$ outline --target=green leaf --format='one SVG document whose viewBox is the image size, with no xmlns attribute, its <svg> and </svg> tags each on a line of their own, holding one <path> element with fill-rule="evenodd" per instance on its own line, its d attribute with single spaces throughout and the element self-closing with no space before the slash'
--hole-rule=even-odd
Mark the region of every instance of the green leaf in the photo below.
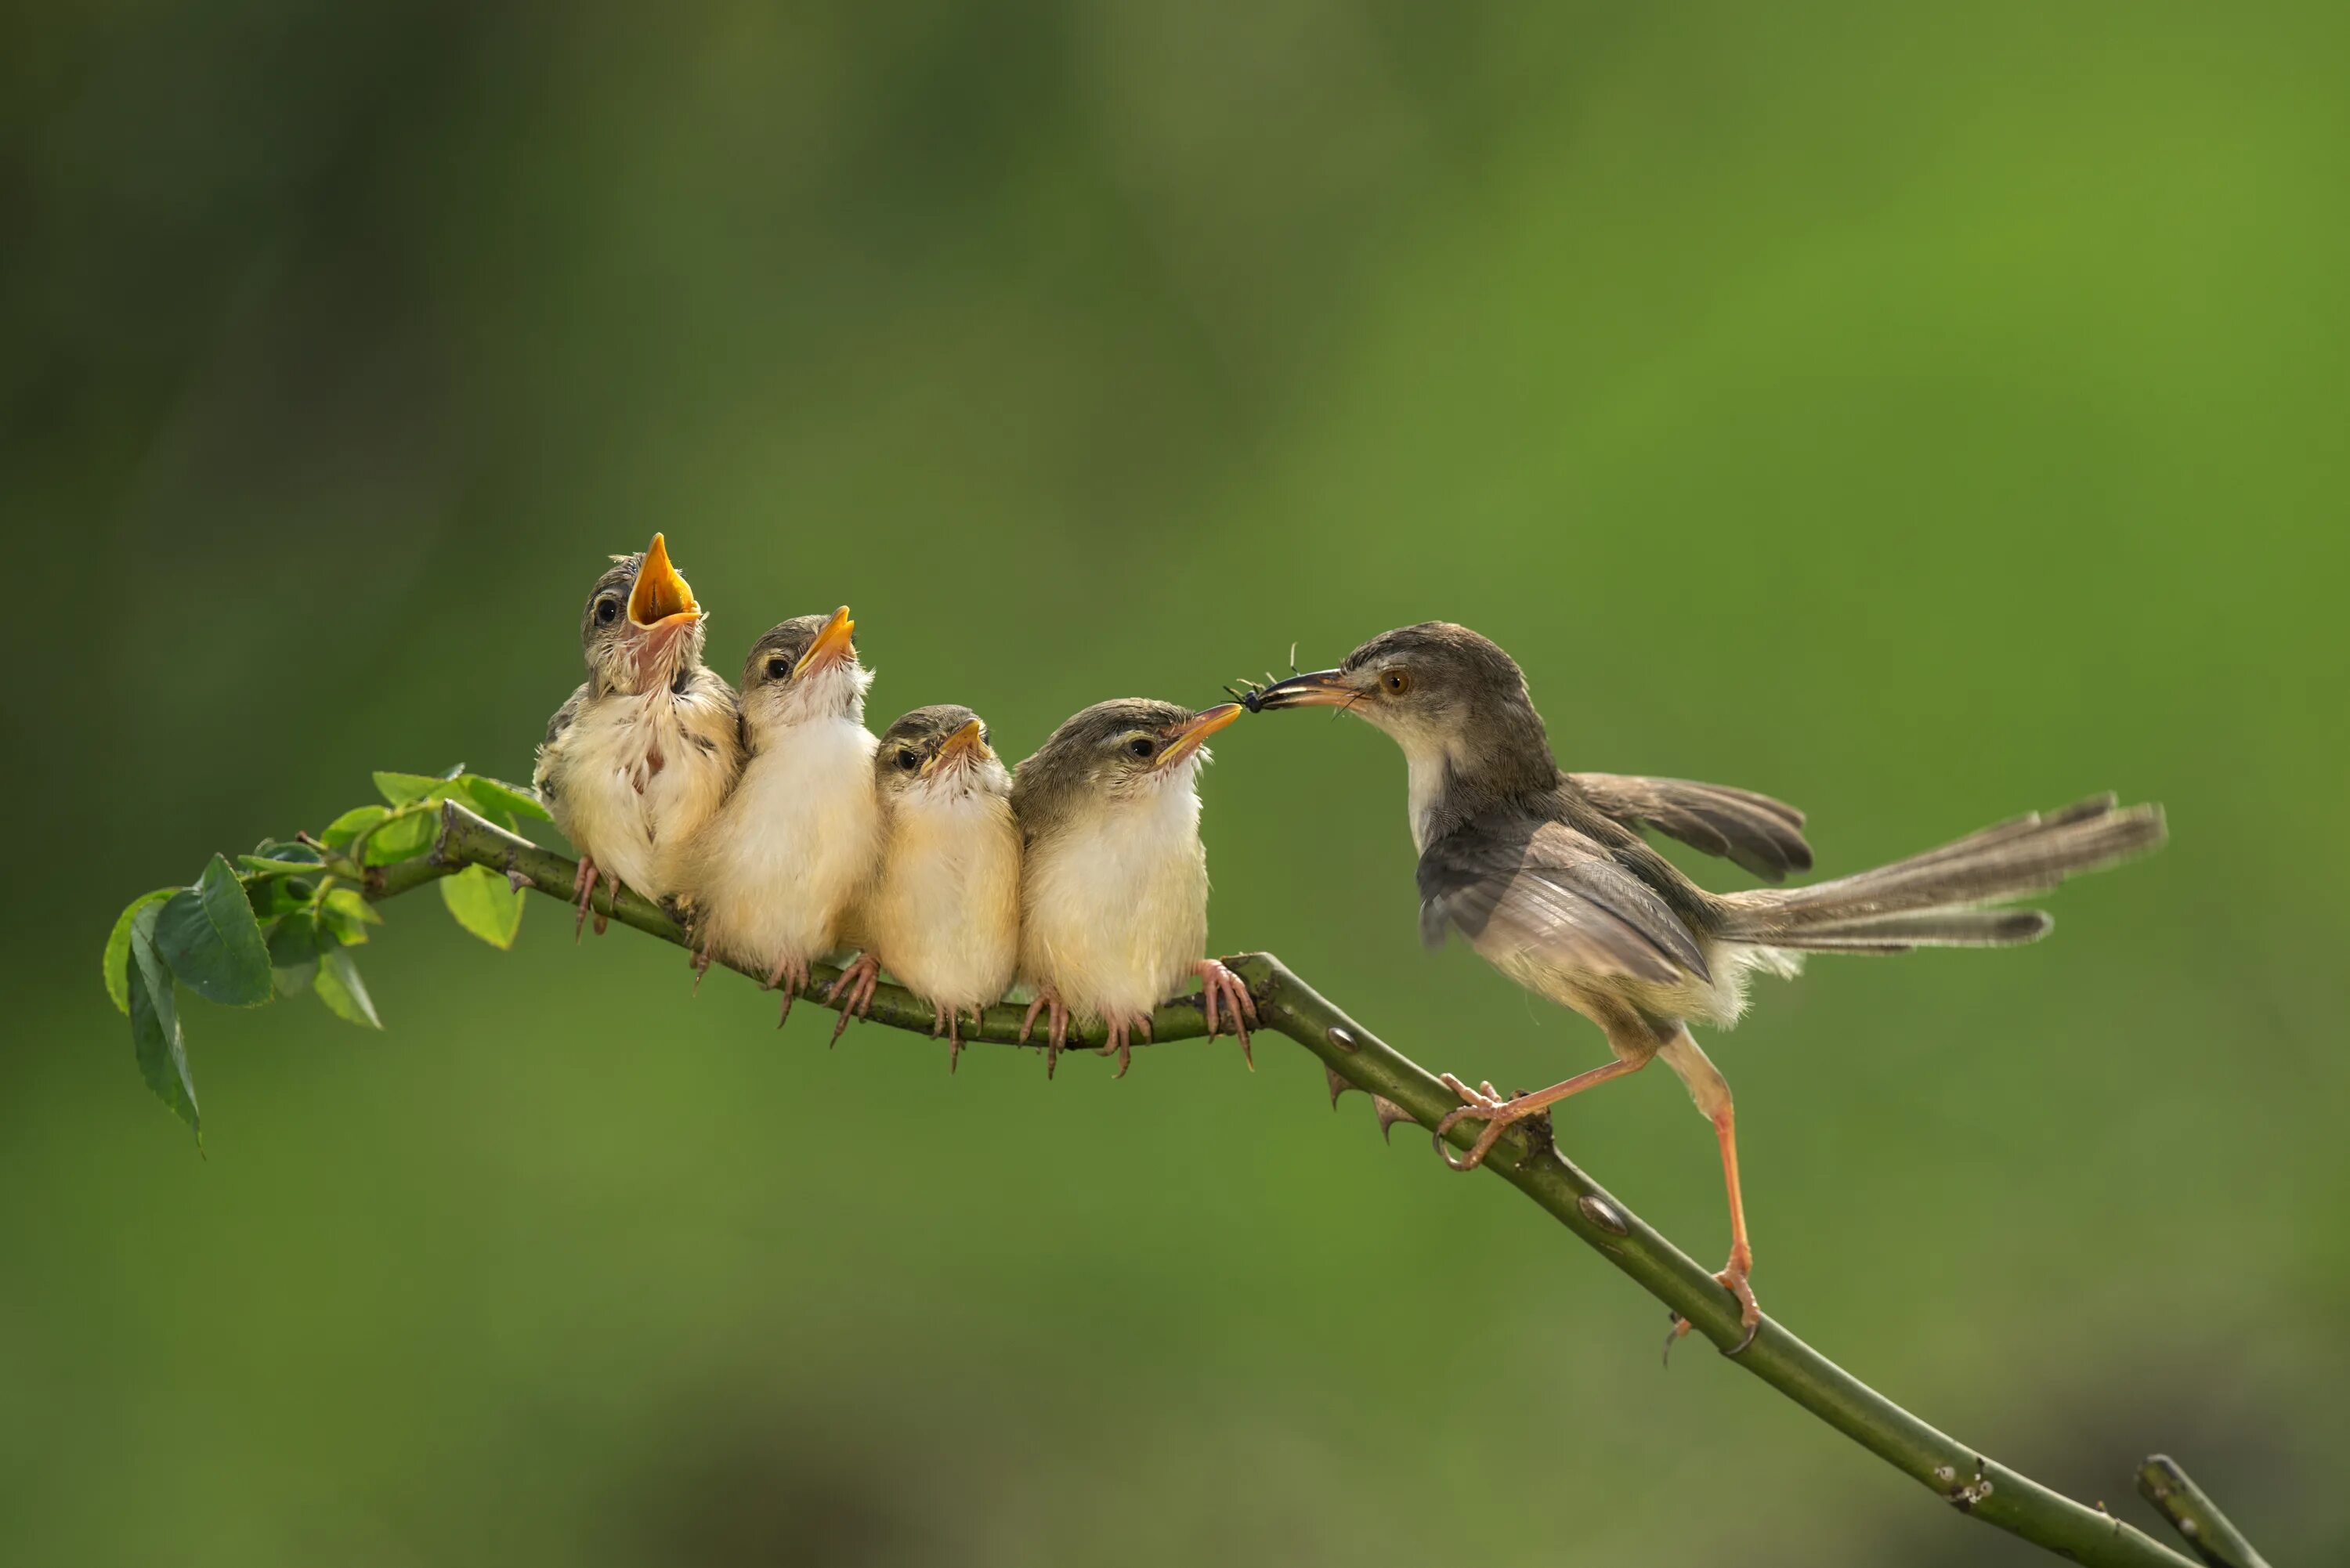
<svg viewBox="0 0 2350 1568">
<path fill-rule="evenodd" d="M 368 837 L 363 860 L 370 866 L 387 865 L 411 858 L 425 852 L 434 841 L 439 821 L 436 812 L 418 811 L 407 815 L 395 815 Z"/>
<path fill-rule="evenodd" d="M 425 799 L 442 788 L 448 781 L 444 778 L 401 773 L 377 771 L 371 775 L 377 786 L 390 805 L 397 807 Z"/>
<path fill-rule="evenodd" d="M 357 807 L 344 813 L 328 825 L 320 836 L 323 842 L 330 848 L 340 847 L 385 819 L 389 815 L 387 808 L 380 805 L 369 805 Z"/>
<path fill-rule="evenodd" d="M 238 860 L 249 877 L 266 878 L 280 877 L 314 875 L 320 869 L 320 863 L 315 857 L 307 861 L 277 858 L 255 855 L 239 855 Z"/>
<path fill-rule="evenodd" d="M 477 774 L 468 774 L 457 781 L 479 811 L 495 821 L 501 812 L 518 818 L 551 821 L 551 816 L 533 789 Z"/>
<path fill-rule="evenodd" d="M 135 915 L 130 929 L 127 992 L 136 1059 L 151 1089 L 201 1137 L 200 1117 L 173 992 L 173 974 L 157 950 L 156 939 L 162 907 L 149 905 Z"/>
<path fill-rule="evenodd" d="M 291 911 L 280 918 L 266 935 L 275 990 L 279 997 L 292 997 L 312 988 L 322 944 L 332 938 L 323 938 L 317 917 L 307 909 Z"/>
<path fill-rule="evenodd" d="M 350 956 L 339 948 L 322 951 L 313 987 L 326 1006 L 338 1016 L 355 1023 L 380 1030 L 382 1026 L 370 998 Z"/>
<path fill-rule="evenodd" d="M 356 945 L 368 940 L 365 927 L 369 924 L 382 924 L 382 917 L 364 898 L 357 889 L 345 887 L 331 889 L 321 903 L 321 918 L 326 929 L 342 945 Z"/>
<path fill-rule="evenodd" d="M 224 858 L 215 855 L 195 887 L 177 893 L 161 906 L 154 928 L 154 948 L 179 980 L 207 1000 L 241 1007 L 268 1002 L 272 994 L 268 959 L 261 929 L 241 884 Z"/>
<path fill-rule="evenodd" d="M 523 913 L 523 897 L 504 876 L 477 864 L 440 880 L 440 888 L 445 904 L 460 925 L 489 944 L 502 950 L 510 949 L 517 934 Z"/>
<path fill-rule="evenodd" d="M 108 993 L 120 1012 L 130 1012 L 128 981 L 132 921 L 143 908 L 167 900 L 182 889 L 168 888 L 151 891 L 135 899 L 121 911 L 106 943 L 103 959 L 103 976 Z"/>
<path fill-rule="evenodd" d="M 255 857 L 280 863 L 299 862 L 315 867 L 323 864 L 323 858 L 317 850 L 309 844 L 265 838 L 253 851 Z"/>
</svg>

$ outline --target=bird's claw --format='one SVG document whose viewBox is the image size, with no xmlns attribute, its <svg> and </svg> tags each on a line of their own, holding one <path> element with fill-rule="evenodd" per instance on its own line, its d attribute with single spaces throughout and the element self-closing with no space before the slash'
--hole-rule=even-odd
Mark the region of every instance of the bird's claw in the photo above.
<svg viewBox="0 0 2350 1568">
<path fill-rule="evenodd" d="M 575 944 L 580 940 L 587 919 L 598 871 L 591 857 L 582 854 L 575 876 L 574 894 L 576 901 Z M 599 916 L 598 933 L 605 928 Z"/>
<path fill-rule="evenodd" d="M 1727 1266 L 1711 1277 L 1738 1301 L 1742 1334 L 1739 1340 L 1722 1353 L 1734 1357 L 1747 1349 L 1757 1337 L 1762 1316 L 1750 1283 L 1751 1262 L 1733 1255 Z M 1692 1325 L 1688 1318 L 1676 1314 L 1664 1347 L 1668 1362 L 1673 1344 L 1690 1331 Z"/>
<path fill-rule="evenodd" d="M 1208 1035 L 1211 1038 L 1220 1032 L 1220 1009 L 1222 1021 L 1238 1039 L 1247 1065 L 1253 1071 L 1253 1051 L 1247 1027 L 1259 1022 L 1255 1002 L 1245 982 L 1222 961 L 1202 958 L 1191 966 L 1202 982 L 1201 997 Z"/>
<path fill-rule="evenodd" d="M 712 961 L 712 955 L 707 945 L 694 950 L 690 960 L 690 967 L 694 971 L 693 992 L 697 996 Z"/>
<path fill-rule="evenodd" d="M 1066 1046 L 1070 1015 L 1055 991 L 1047 988 L 1039 991 L 1027 1007 L 1018 1036 L 1018 1044 L 1028 1044 L 1033 1027 L 1040 1012 L 1047 1012 L 1047 1077 L 1051 1079 L 1056 1068 L 1058 1054 Z"/>
<path fill-rule="evenodd" d="M 1503 1134 L 1526 1113 L 1512 1111 L 1515 1102 L 1503 1097 L 1489 1081 L 1473 1089 L 1448 1072 L 1440 1080 L 1464 1103 L 1445 1115 L 1433 1130 L 1433 1146 L 1450 1168 L 1459 1172 L 1477 1169 Z M 1451 1128 L 1463 1120 L 1482 1119 L 1486 1126 L 1461 1158 L 1455 1158 L 1447 1140 Z"/>
<path fill-rule="evenodd" d="M 1152 1039 L 1152 1023 L 1149 1013 L 1139 1013 L 1127 1017 L 1111 1016 L 1106 1020 L 1106 1040 L 1097 1054 L 1105 1055 L 1116 1054 L 1119 1065 L 1113 1078 L 1122 1078 L 1130 1068 L 1132 1034 L 1138 1030 L 1145 1043 Z"/>
<path fill-rule="evenodd" d="M 787 955 L 777 958 L 764 984 L 764 989 L 782 991 L 783 997 L 776 1028 L 781 1029 L 787 1020 L 794 1002 L 809 985 L 809 969 L 805 958 Z"/>
<path fill-rule="evenodd" d="M 827 1002 L 839 1004 L 837 1016 L 829 1042 L 835 1045 L 852 1018 L 862 1019 L 868 1016 L 881 966 L 869 953 L 860 953 L 839 975 L 825 994 Z"/>
</svg>

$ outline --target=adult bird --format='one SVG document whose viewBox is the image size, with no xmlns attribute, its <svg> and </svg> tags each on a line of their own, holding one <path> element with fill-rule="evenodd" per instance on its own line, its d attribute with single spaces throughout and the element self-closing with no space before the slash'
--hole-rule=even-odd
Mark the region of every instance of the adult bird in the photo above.
<svg viewBox="0 0 2350 1568">
<path fill-rule="evenodd" d="M 1022 832 L 1021 970 L 1034 994 L 1019 1037 L 1025 1043 L 1041 1011 L 1047 1018 L 1048 1077 L 1074 1020 L 1107 1023 L 1106 1053 L 1118 1055 L 1120 1076 L 1129 1068 L 1132 1037 L 1150 1038 L 1150 1013 L 1192 974 L 1202 980 L 1202 1004 L 1210 1034 L 1227 1023 L 1246 1053 L 1256 1008 L 1243 981 L 1220 961 L 1201 956 L 1207 931 L 1208 873 L 1199 826 L 1198 771 L 1210 758 L 1203 742 L 1242 711 L 1231 702 L 1198 711 L 1163 701 L 1128 698 L 1096 704 L 1069 718 L 1016 770 L 1012 802 Z"/>
<path fill-rule="evenodd" d="M 1659 1057 L 1675 1071 L 1717 1133 L 1730 1211 L 1731 1252 L 1718 1279 L 1738 1299 L 1746 1347 L 1759 1326 L 1729 1085 L 1690 1033 L 1691 1021 L 1728 1026 L 1739 1017 L 1754 971 L 1794 975 L 1805 951 L 1892 952 L 1920 946 L 2004 946 L 2039 940 L 2053 923 L 2043 911 L 1989 908 L 2158 846 L 2166 834 L 2159 806 L 2117 808 L 2111 794 L 1995 826 L 1939 849 L 1869 871 L 1806 887 L 1714 895 L 1698 887 L 1647 843 L 1639 830 L 1650 826 L 1773 881 L 1813 864 L 1799 811 L 1752 792 L 1678 780 L 1561 772 L 1519 666 L 1494 642 L 1461 626 L 1434 621 L 1383 633 L 1357 648 L 1337 669 L 1294 676 L 1248 694 L 1253 709 L 1337 706 L 1387 732 L 1405 752 L 1423 938 L 1434 946 L 1457 927 L 1482 956 L 1520 984 L 1583 1014 L 1604 1030 L 1615 1059 L 1537 1092 L 1504 1099 L 1487 1083 L 1472 1090 L 1448 1073 L 1442 1080 L 1464 1103 L 1439 1123 L 1436 1147 L 1457 1169 L 1475 1168 L 1509 1125 Z M 1444 1136 L 1464 1119 L 1485 1124 L 1463 1159 L 1453 1160 Z"/>
<path fill-rule="evenodd" d="M 589 594 L 582 617 L 581 639 L 588 677 L 552 717 L 537 753 L 533 781 L 558 827 L 579 851 L 575 936 L 587 917 L 598 878 L 658 900 L 675 891 L 676 851 L 718 809 L 742 765 L 734 692 L 702 659 L 707 622 L 658 532 L 644 553 L 616 556 Z"/>
</svg>

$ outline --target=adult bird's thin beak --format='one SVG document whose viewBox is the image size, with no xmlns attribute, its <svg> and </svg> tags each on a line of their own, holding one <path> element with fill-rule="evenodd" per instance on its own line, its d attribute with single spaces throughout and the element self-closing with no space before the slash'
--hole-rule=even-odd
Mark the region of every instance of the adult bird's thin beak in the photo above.
<svg viewBox="0 0 2350 1568">
<path fill-rule="evenodd" d="M 796 680 L 824 667 L 853 656 L 853 637 L 855 627 L 848 606 L 843 605 L 832 614 L 795 667 L 792 677 Z"/>
<path fill-rule="evenodd" d="M 980 720 L 973 719 L 950 736 L 920 771 L 926 775 L 940 768 L 957 765 L 966 761 L 978 762 L 986 760 L 994 754 L 983 738 L 983 726 Z"/>
<path fill-rule="evenodd" d="M 686 580 L 677 572 L 668 554 L 663 535 L 656 532 L 644 556 L 630 593 L 628 610 L 630 622 L 637 627 L 649 629 L 668 626 L 680 627 L 700 618 L 701 611 Z"/>
<path fill-rule="evenodd" d="M 1198 751 L 1211 734 L 1231 723 L 1243 711 L 1238 703 L 1222 703 L 1200 711 L 1189 721 L 1174 729 L 1154 763 L 1154 767 L 1163 769 L 1176 764 Z"/>
<path fill-rule="evenodd" d="M 1249 705 L 1253 711 L 1264 711 L 1296 707 L 1342 706 L 1357 695 L 1342 670 L 1333 670 L 1293 675 L 1256 692 Z"/>
</svg>

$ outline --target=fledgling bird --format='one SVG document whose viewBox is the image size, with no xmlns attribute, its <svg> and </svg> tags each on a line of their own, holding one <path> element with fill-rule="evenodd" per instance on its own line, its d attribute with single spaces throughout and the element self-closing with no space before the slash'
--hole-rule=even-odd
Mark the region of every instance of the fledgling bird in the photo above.
<svg viewBox="0 0 2350 1568">
<path fill-rule="evenodd" d="M 842 944 L 844 916 L 873 875 L 879 848 L 879 815 L 873 776 L 874 737 L 863 727 L 863 700 L 873 677 L 858 660 L 849 610 L 845 605 L 828 618 L 810 614 L 780 623 L 758 640 L 746 659 L 739 698 L 745 756 L 735 788 L 684 849 L 681 869 L 681 897 L 698 951 L 766 969 L 766 984 L 784 990 L 779 1026 L 808 981 L 810 965 Z"/>
<path fill-rule="evenodd" d="M 1991 908 L 2159 846 L 2167 833 L 2158 805 L 2118 809 L 2111 794 L 2001 824 L 1917 857 L 1812 886 L 1715 895 L 1697 887 L 1640 836 L 1649 826 L 1774 881 L 1812 863 L 1800 813 L 1764 795 L 1679 780 L 1560 772 L 1519 666 L 1491 640 L 1460 626 L 1435 621 L 1384 633 L 1356 649 L 1337 669 L 1294 676 L 1247 695 L 1252 709 L 1337 706 L 1387 732 L 1405 752 L 1423 938 L 1435 946 L 1456 926 L 1482 956 L 1520 984 L 1585 1015 L 1605 1031 L 1615 1059 L 1548 1088 L 1511 1099 L 1443 1077 L 1464 1103 L 1439 1124 L 1437 1147 L 1456 1168 L 1474 1168 L 1510 1124 L 1661 1057 L 1717 1129 L 1733 1241 L 1721 1281 L 1738 1299 L 1747 1345 L 1758 1326 L 1728 1084 L 1689 1033 L 1690 1022 L 1731 1025 L 1743 1008 L 1745 979 L 1757 969 L 1792 976 L 1805 951 L 1892 952 L 1920 946 L 2003 946 L 2039 940 L 2053 923 L 2043 911 Z M 1464 1159 L 1453 1161 L 1443 1135 L 1466 1118 L 1486 1124 Z"/>
<path fill-rule="evenodd" d="M 551 719 L 536 758 L 533 782 L 558 827 L 579 851 L 575 934 L 586 919 L 598 877 L 658 900 L 676 891 L 676 850 L 718 810 L 742 764 L 733 689 L 702 663 L 705 619 L 687 583 L 671 562 L 663 535 L 657 532 L 644 553 L 619 556 L 595 585 L 583 613 L 581 639 L 589 677 Z"/>
<path fill-rule="evenodd" d="M 1247 1024 L 1256 1022 L 1255 1006 L 1242 981 L 1220 961 L 1203 956 L 1209 883 L 1199 825 L 1198 770 L 1210 759 L 1203 742 L 1242 711 L 1231 702 L 1195 711 L 1171 703 L 1130 698 L 1096 704 L 1066 720 L 1015 773 L 1012 804 L 1022 832 L 1021 973 L 1035 992 L 1020 1036 L 1025 1043 L 1040 1011 L 1047 1012 L 1048 1077 L 1065 1044 L 1071 1019 L 1107 1023 L 1106 1053 L 1118 1055 L 1120 1076 L 1129 1068 L 1132 1034 L 1149 1039 L 1149 1014 L 1191 975 L 1200 976 L 1209 1033 L 1226 1022 L 1248 1053 Z"/>
<path fill-rule="evenodd" d="M 921 707 L 900 717 L 883 733 L 873 761 L 873 776 L 880 805 L 882 846 L 878 874 L 858 906 L 853 922 L 867 948 L 834 987 L 849 992 L 840 1021 L 868 1008 L 879 970 L 884 968 L 933 1009 L 932 1036 L 949 1040 L 951 1072 L 960 1054 L 960 1014 L 978 1015 L 1003 996 L 1014 980 L 1019 954 L 1021 840 L 1011 805 L 1012 776 L 992 749 L 989 732 L 978 715 L 964 706 Z"/>
</svg>

